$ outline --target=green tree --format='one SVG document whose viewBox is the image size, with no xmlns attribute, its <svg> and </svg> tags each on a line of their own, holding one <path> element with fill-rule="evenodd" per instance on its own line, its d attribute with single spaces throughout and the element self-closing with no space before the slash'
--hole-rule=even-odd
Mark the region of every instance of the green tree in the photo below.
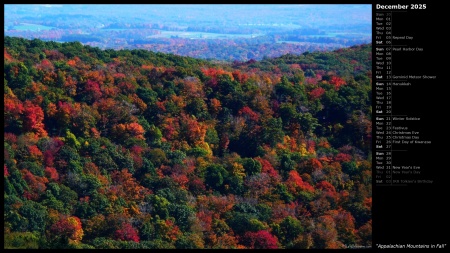
<svg viewBox="0 0 450 253">
<path fill-rule="evenodd" d="M 246 175 L 248 176 L 255 175 L 261 172 L 261 170 L 262 166 L 260 162 L 251 158 L 246 158 L 242 159 L 242 164 L 245 170 Z"/>
<path fill-rule="evenodd" d="M 48 219 L 48 215 L 47 208 L 41 204 L 30 200 L 25 200 L 19 210 L 20 215 L 26 219 L 27 219 L 27 224 L 26 231 L 31 231 L 29 232 L 36 231 L 41 233 L 45 230 Z"/>
<path fill-rule="evenodd" d="M 159 195 L 150 195 L 149 197 L 149 201 L 152 206 L 154 214 L 159 216 L 162 219 L 167 219 L 169 216 L 169 202 L 166 198 L 158 196 Z"/>
<path fill-rule="evenodd" d="M 303 231 L 304 230 L 302 226 L 300 221 L 290 216 L 288 216 L 282 220 L 279 224 L 273 224 L 271 225 L 273 233 L 276 235 L 280 242 L 281 242 L 286 246 L 288 247 L 293 245 L 294 241 Z"/>
<path fill-rule="evenodd" d="M 218 190 L 222 189 L 224 181 L 224 180 L 228 175 L 228 173 L 224 167 L 218 164 L 211 164 L 206 168 L 205 177 L 205 182 L 206 184 L 214 189 Z"/>
<path fill-rule="evenodd" d="M 262 135 L 264 142 L 269 144 L 273 147 L 278 143 L 282 141 L 284 136 L 284 131 L 283 133 L 282 127 L 283 123 L 281 118 L 269 118 L 266 123 L 263 124 L 263 131 Z"/>
<path fill-rule="evenodd" d="M 20 62 L 16 63 L 14 63 L 6 64 L 4 68 L 5 77 L 7 81 L 9 87 L 14 90 L 15 89 L 22 89 L 30 85 L 32 81 L 31 75 L 29 74 L 29 70 L 25 65 L 24 63 Z"/>
</svg>

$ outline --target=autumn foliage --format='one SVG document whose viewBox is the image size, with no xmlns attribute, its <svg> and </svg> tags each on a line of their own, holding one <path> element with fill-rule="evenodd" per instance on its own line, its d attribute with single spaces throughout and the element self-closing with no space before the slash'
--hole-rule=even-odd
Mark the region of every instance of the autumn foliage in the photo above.
<svg viewBox="0 0 450 253">
<path fill-rule="evenodd" d="M 277 242 L 278 244 L 277 238 L 267 231 L 263 230 L 256 232 L 246 232 L 243 237 L 243 241 L 245 245 L 252 249 L 277 249 L 278 247 Z"/>
<path fill-rule="evenodd" d="M 62 217 L 54 224 L 50 227 L 50 230 L 53 234 L 53 236 L 61 236 L 68 239 L 75 241 L 79 241 L 82 240 L 84 233 L 82 228 L 82 224 L 79 218 L 74 216 L 69 216 L 71 217 Z"/>
<path fill-rule="evenodd" d="M 139 238 L 138 233 L 129 223 L 125 223 L 121 225 L 121 229 L 116 230 L 114 235 L 117 240 L 126 241 L 130 241 L 139 242 Z"/>
<path fill-rule="evenodd" d="M 5 37 L 4 132 L 4 206 L 5 238 L 32 238 L 39 248 L 166 249 L 307 249 L 344 248 L 348 245 L 370 246 L 372 241 L 371 136 L 370 74 L 372 45 L 362 45 L 331 52 L 311 52 L 300 56 L 288 55 L 256 61 L 224 63 L 141 50 L 106 50 L 85 46 L 77 42 L 61 43 Z"/>
</svg>

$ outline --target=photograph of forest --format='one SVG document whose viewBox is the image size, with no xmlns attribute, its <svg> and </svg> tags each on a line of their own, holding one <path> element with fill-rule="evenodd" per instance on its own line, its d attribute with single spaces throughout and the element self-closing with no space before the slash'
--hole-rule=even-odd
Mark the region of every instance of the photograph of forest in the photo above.
<svg viewBox="0 0 450 253">
<path fill-rule="evenodd" d="M 97 5 L 5 5 L 4 70 L 4 249 L 342 249 L 356 247 L 372 248 L 372 55 L 371 34 L 371 5 L 306 5 L 298 10 L 289 5 L 224 5 L 199 5 L 175 7 L 150 5 L 124 5 L 123 13 L 137 11 L 133 18 L 106 11 L 96 17 L 85 9 L 105 8 Z M 224 15 L 218 18 L 210 8 L 222 8 L 226 14 L 234 7 L 237 17 Z M 159 15 L 147 15 L 155 7 L 162 8 Z M 258 9 L 258 15 L 249 15 L 249 7 Z M 288 8 L 299 17 L 290 19 Z M 64 18 L 64 11 L 70 11 L 70 16 Z M 286 20 L 276 19 L 281 13 Z"/>
</svg>

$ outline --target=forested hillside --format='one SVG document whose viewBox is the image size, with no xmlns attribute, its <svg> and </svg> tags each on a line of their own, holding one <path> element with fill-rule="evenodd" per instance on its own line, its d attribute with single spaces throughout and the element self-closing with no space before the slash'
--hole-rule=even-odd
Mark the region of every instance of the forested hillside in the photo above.
<svg viewBox="0 0 450 253">
<path fill-rule="evenodd" d="M 361 45 L 330 52 L 315 52 L 247 62 L 221 63 L 142 50 L 102 50 L 75 42 L 60 43 L 4 37 L 4 248 L 195 248 L 345 248 L 350 245 L 371 246 L 372 237 L 371 118 L 371 45 Z"/>
</svg>

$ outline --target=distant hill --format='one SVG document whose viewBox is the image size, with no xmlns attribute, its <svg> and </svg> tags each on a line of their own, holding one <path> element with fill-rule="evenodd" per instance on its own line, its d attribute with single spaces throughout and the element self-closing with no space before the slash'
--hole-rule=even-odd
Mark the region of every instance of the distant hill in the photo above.
<svg viewBox="0 0 450 253">
<path fill-rule="evenodd" d="M 255 4 L 189 4 L 181 5 L 147 4 L 141 5 L 133 4 L 109 5 L 90 4 L 64 5 L 5 4 L 4 34 L 8 36 L 32 39 L 36 38 L 48 41 L 69 42 L 79 41 L 84 44 L 105 49 L 143 49 L 198 58 L 231 61 L 261 60 L 265 57 L 274 58 L 288 53 L 299 55 L 307 51 L 327 51 L 372 42 L 372 32 L 371 5 L 367 4 L 348 5 L 280 4 L 273 5 Z"/>
</svg>

